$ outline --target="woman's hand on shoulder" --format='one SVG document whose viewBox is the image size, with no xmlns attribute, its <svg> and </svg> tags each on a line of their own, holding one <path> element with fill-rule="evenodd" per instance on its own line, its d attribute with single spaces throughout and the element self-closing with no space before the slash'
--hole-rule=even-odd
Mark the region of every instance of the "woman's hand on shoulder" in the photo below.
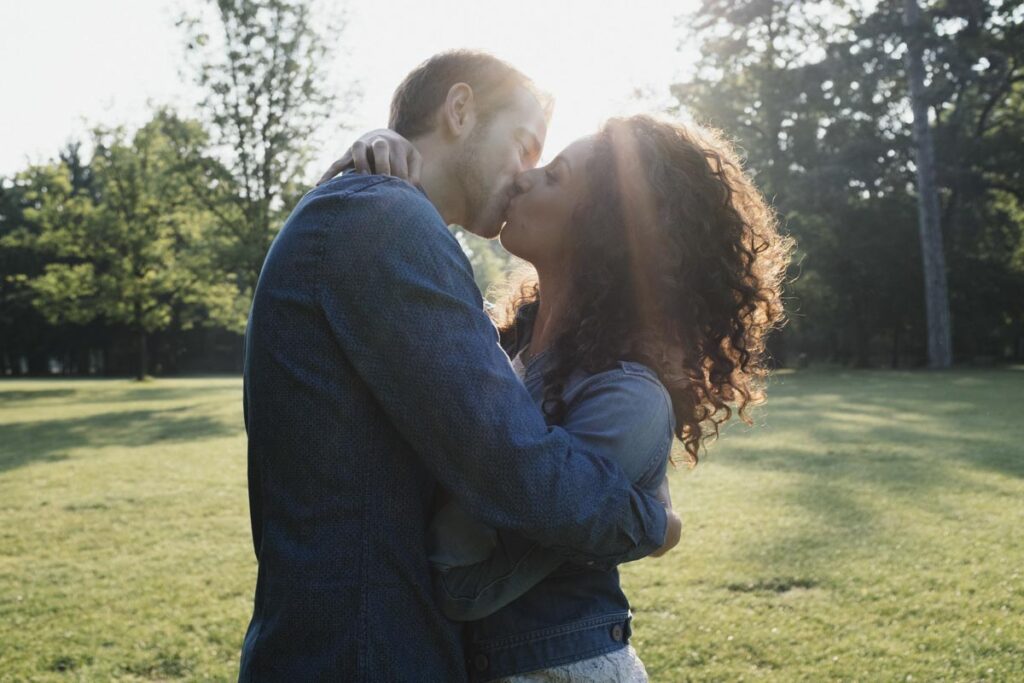
<svg viewBox="0 0 1024 683">
<path fill-rule="evenodd" d="M 346 170 L 353 169 L 359 173 L 372 173 L 393 176 L 407 181 L 414 186 L 419 186 L 422 167 L 422 157 L 411 142 L 396 132 L 389 129 L 376 129 L 363 135 L 338 159 L 333 163 L 318 181 L 317 185 L 324 183 Z"/>
</svg>

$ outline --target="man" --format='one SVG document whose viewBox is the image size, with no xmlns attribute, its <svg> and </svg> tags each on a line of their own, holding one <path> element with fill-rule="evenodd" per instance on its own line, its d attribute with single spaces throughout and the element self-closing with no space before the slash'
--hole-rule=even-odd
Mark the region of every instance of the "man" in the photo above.
<svg viewBox="0 0 1024 683">
<path fill-rule="evenodd" d="M 240 680 L 348 680 L 459 681 L 466 677 L 458 630 L 434 606 L 425 532 L 441 486 L 480 521 L 562 549 L 573 559 L 603 565 L 640 558 L 679 539 L 661 503 L 635 488 L 613 462 L 575 449 L 564 430 L 548 427 L 511 368 L 482 305 L 470 265 L 445 225 L 455 222 L 483 237 L 499 233 L 515 175 L 536 164 L 546 132 L 546 113 L 530 81 L 507 64 L 483 53 L 455 52 L 434 56 L 411 73 L 394 93 L 390 126 L 413 141 L 422 156 L 421 190 L 389 176 L 348 174 L 320 186 L 301 200 L 270 249 L 255 293 L 246 338 L 245 395 L 251 523 L 259 567 L 253 616 L 243 646 Z"/>
</svg>

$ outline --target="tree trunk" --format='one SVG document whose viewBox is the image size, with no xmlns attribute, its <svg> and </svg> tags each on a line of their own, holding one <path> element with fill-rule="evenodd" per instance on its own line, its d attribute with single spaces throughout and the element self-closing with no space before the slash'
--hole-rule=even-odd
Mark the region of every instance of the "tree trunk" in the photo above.
<svg viewBox="0 0 1024 683">
<path fill-rule="evenodd" d="M 138 370 L 136 379 L 140 381 L 144 380 L 148 363 L 147 336 L 144 328 L 140 327 L 138 333 Z"/>
<path fill-rule="evenodd" d="M 928 364 L 930 368 L 949 368 L 952 363 L 952 339 L 949 303 L 938 194 L 936 183 L 934 145 L 928 119 L 928 109 L 924 90 L 923 40 L 926 27 L 917 0 L 904 0 L 903 24 L 906 30 L 907 49 L 906 62 L 909 90 L 913 116 L 913 137 L 917 170 L 917 187 L 919 214 L 919 232 L 923 261 L 928 339 Z"/>
<path fill-rule="evenodd" d="M 900 329 L 898 325 L 892 329 L 892 342 L 890 368 L 895 369 L 899 368 L 900 354 Z"/>
</svg>

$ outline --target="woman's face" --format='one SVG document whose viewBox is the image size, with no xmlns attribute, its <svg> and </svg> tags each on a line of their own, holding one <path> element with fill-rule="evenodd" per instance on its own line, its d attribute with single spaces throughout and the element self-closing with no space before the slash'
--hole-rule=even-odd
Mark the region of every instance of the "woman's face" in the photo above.
<svg viewBox="0 0 1024 683">
<path fill-rule="evenodd" d="M 567 147 L 548 165 L 518 174 L 514 184 L 515 192 L 508 209 L 506 223 L 500 235 L 500 242 L 509 252 L 535 265 L 564 263 L 572 237 L 570 230 L 574 210 L 585 197 L 586 183 L 585 165 L 593 153 L 594 139 L 587 137 L 574 142 Z"/>
</svg>

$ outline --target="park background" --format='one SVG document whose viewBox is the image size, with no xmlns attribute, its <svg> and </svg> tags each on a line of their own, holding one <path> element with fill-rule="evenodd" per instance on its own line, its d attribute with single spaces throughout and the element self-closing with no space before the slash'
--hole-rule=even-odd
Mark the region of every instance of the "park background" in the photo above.
<svg viewBox="0 0 1024 683">
<path fill-rule="evenodd" d="M 412 66 L 442 48 L 481 47 L 512 61 L 557 98 L 545 158 L 610 115 L 648 111 L 719 127 L 734 139 L 798 248 L 785 289 L 789 321 L 769 342 L 774 370 L 753 426 L 729 425 L 694 470 L 673 473 L 674 498 L 686 523 L 682 544 L 669 556 L 622 569 L 636 615 L 635 643 L 655 680 L 1018 680 L 1024 677 L 1024 428 L 1018 415 L 1024 399 L 1024 6 L 1016 0 L 694 0 L 690 2 L 301 2 L 297 0 L 102 1 L 86 3 L 0 3 L 0 60 L 8 69 L 0 135 L 0 544 L 0 680 L 231 679 L 251 606 L 256 567 L 249 538 L 239 372 L 247 305 L 267 248 L 292 206 L 360 131 L 385 124 L 389 92 Z M 500 248 L 454 229 L 485 291 L 513 265 Z"/>
</svg>

